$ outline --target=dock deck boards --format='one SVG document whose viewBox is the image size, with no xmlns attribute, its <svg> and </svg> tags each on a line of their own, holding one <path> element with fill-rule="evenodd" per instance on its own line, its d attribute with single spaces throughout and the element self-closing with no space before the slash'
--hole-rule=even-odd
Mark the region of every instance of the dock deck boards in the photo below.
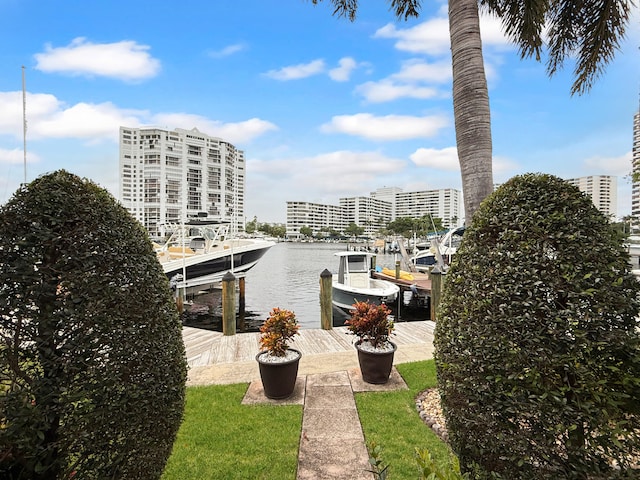
<svg viewBox="0 0 640 480">
<path fill-rule="evenodd" d="M 254 359 L 259 350 L 259 332 L 241 333 L 231 336 L 225 336 L 220 332 L 211 331 L 189 327 L 183 327 L 182 334 L 185 345 L 188 365 L 192 367 L 249 361 Z M 336 327 L 330 330 L 314 329 L 301 329 L 300 334 L 295 337 L 290 344 L 291 348 L 299 349 L 304 355 L 322 354 L 354 350 L 355 337 L 348 333 L 347 327 Z M 391 340 L 399 346 L 406 345 L 418 345 L 432 342 L 435 323 L 431 321 L 396 322 L 395 333 Z"/>
<path fill-rule="evenodd" d="M 372 277 L 388 281 L 397 285 L 402 289 L 405 290 L 409 288 L 413 285 L 417 286 L 418 291 L 425 295 L 430 295 L 432 286 L 431 280 L 428 274 L 419 272 L 411 272 L 411 274 L 414 278 L 413 280 L 397 279 L 393 276 L 387 275 L 381 272 L 372 272 Z"/>
</svg>

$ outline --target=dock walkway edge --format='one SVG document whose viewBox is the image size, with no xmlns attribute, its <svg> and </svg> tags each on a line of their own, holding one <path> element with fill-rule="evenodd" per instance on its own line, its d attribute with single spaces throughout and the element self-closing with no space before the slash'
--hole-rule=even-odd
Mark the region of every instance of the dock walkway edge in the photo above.
<svg viewBox="0 0 640 480">
<path fill-rule="evenodd" d="M 189 368 L 187 385 L 227 384 L 251 382 L 259 377 L 259 370 L 255 357 L 259 352 L 259 332 L 252 332 L 226 336 L 219 332 L 187 327 L 183 327 L 182 332 Z M 344 371 L 358 367 L 357 353 L 354 345 L 356 338 L 348 332 L 347 327 L 335 327 L 329 330 L 317 329 L 301 329 L 298 335 L 290 342 L 290 347 L 299 350 L 302 354 L 299 369 L 299 375 Z M 435 325 L 433 321 L 397 322 L 391 340 L 398 346 L 394 359 L 394 364 L 431 359 L 433 355 L 433 342 Z"/>
</svg>

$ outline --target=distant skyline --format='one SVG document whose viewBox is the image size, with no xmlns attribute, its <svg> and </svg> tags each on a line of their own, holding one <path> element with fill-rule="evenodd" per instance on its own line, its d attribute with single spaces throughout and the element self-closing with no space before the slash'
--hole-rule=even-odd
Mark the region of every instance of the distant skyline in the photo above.
<svg viewBox="0 0 640 480">
<path fill-rule="evenodd" d="M 286 201 L 300 201 L 338 205 L 340 197 L 365 196 L 381 187 L 397 186 L 407 192 L 445 188 L 461 189 L 451 98 L 451 66 L 445 2 L 424 2 L 419 20 L 395 21 L 386 1 L 362 2 L 355 23 L 333 16 L 329 0 L 315 7 L 307 0 L 196 1 L 179 4 L 114 0 L 110 2 L 0 0 L 0 167 L 0 204 L 8 200 L 23 181 L 22 116 L 22 64 L 26 72 L 28 143 L 27 182 L 61 167 L 96 182 L 119 198 L 118 127 L 197 128 L 208 135 L 221 137 L 244 151 L 247 162 L 246 217 L 261 222 L 286 222 Z M 636 5 L 621 50 L 587 95 L 570 97 L 572 64 L 549 80 L 543 63 L 520 59 L 515 47 L 502 35 L 498 20 L 483 16 L 481 25 L 491 107 L 495 184 L 524 172 L 544 172 L 567 178 L 595 175 L 618 176 L 618 216 L 631 213 L 631 183 L 625 176 L 631 172 L 633 116 L 638 110 L 640 89 L 640 16 Z"/>
</svg>

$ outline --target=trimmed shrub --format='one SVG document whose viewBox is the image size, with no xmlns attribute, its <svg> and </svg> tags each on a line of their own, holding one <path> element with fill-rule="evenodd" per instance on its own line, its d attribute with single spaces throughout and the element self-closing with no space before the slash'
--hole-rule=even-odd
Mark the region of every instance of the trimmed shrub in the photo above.
<svg viewBox="0 0 640 480">
<path fill-rule="evenodd" d="M 586 195 L 560 179 L 549 175 L 529 174 L 513 178 L 484 201 L 472 220 L 447 275 L 435 333 L 435 353 L 438 382 L 452 447 L 459 457 L 463 471 L 471 472 L 478 478 L 534 479 L 541 478 L 637 478 L 640 471 L 631 469 L 640 452 L 640 342 L 638 322 L 640 283 L 631 275 L 628 256 L 617 233 Z"/>
<path fill-rule="evenodd" d="M 104 190 L 63 170 L 39 178 L 20 190 L 0 211 L 0 477 L 8 479 L 95 479 L 100 478 L 159 479 L 170 452 L 184 411 L 186 360 L 179 319 L 168 283 L 144 229 Z"/>
</svg>

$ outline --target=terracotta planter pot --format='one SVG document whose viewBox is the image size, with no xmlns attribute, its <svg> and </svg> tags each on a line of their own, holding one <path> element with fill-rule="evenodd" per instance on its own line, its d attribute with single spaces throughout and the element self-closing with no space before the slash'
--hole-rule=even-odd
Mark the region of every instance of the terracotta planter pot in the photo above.
<svg viewBox="0 0 640 480">
<path fill-rule="evenodd" d="M 299 363 L 302 354 L 297 350 L 293 349 L 288 350 L 298 353 L 298 357 L 294 359 L 286 361 L 273 363 L 274 362 L 262 362 L 261 357 L 265 352 L 261 352 L 256 355 L 256 359 L 259 365 L 259 369 L 264 391 L 266 397 L 272 399 L 283 399 L 289 397 L 293 392 L 296 382 Z"/>
<path fill-rule="evenodd" d="M 358 355 L 358 359 L 363 380 L 367 383 L 374 384 L 383 384 L 388 382 L 393 365 L 394 354 L 397 348 L 396 344 L 389 342 L 393 347 L 393 351 L 377 352 L 368 351 L 360 349 L 360 340 L 355 344 Z"/>
</svg>

